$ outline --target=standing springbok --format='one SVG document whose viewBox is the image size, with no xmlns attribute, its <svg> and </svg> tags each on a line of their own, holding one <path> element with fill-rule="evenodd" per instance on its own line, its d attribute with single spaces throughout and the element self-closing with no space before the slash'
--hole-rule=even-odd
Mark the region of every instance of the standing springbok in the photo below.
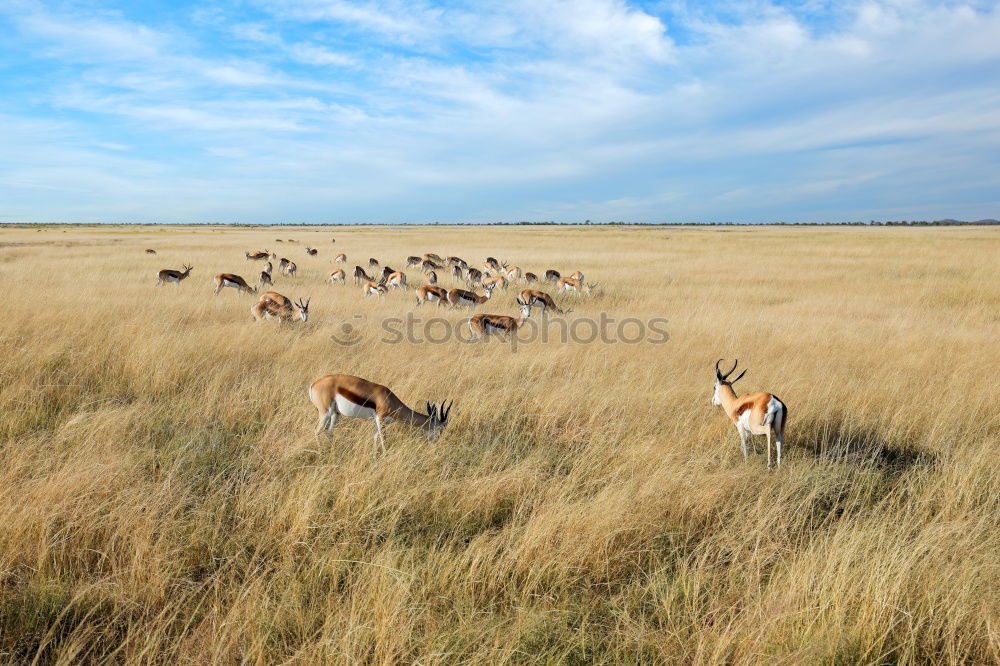
<svg viewBox="0 0 1000 666">
<path fill-rule="evenodd" d="M 270 272 L 265 270 L 260 272 L 257 288 L 260 289 L 265 285 L 273 286 L 272 278 Z"/>
<path fill-rule="evenodd" d="M 396 272 L 391 266 L 385 265 L 382 269 L 380 275 L 380 279 L 387 280 L 390 275 Z"/>
<path fill-rule="evenodd" d="M 388 290 L 385 284 L 384 280 L 382 280 L 377 283 L 369 280 L 363 285 L 363 295 L 366 299 L 369 296 L 374 295 L 380 298 L 386 294 Z"/>
<path fill-rule="evenodd" d="M 365 270 L 360 266 L 356 265 L 353 274 L 354 279 L 356 285 L 360 285 L 364 280 L 365 282 L 374 280 L 373 278 L 367 274 Z"/>
<path fill-rule="evenodd" d="M 556 285 L 557 291 L 561 293 L 572 292 L 578 295 L 585 294 L 589 296 L 599 283 L 585 283 L 581 280 L 570 277 L 562 277 L 557 280 Z"/>
<path fill-rule="evenodd" d="M 306 247 L 306 251 L 307 255 L 314 256 L 318 255 L 318 249 L 309 247 Z"/>
<path fill-rule="evenodd" d="M 420 265 L 422 258 L 418 256 L 412 255 L 407 257 L 406 262 L 408 268 Z"/>
<path fill-rule="evenodd" d="M 525 289 L 520 294 L 520 300 L 526 303 L 530 306 L 539 306 L 544 315 L 549 309 L 561 315 L 569 314 L 573 310 L 571 309 L 564 311 L 557 306 L 550 295 L 542 291 L 530 289 Z"/>
<path fill-rule="evenodd" d="M 160 270 L 157 274 L 157 281 L 156 286 L 160 286 L 165 283 L 173 282 L 175 286 L 179 287 L 180 282 L 188 277 L 193 267 L 185 264 L 184 263 L 182 272 L 180 271 L 169 269 Z"/>
<path fill-rule="evenodd" d="M 332 282 L 338 282 L 344 286 L 346 279 L 346 272 L 342 269 L 337 269 L 332 272 L 328 275 L 327 281 Z"/>
<path fill-rule="evenodd" d="M 421 270 L 425 271 L 432 270 L 439 270 L 443 267 L 441 263 L 435 262 L 431 260 L 426 259 L 421 262 Z"/>
<path fill-rule="evenodd" d="M 340 253 L 336 255 L 334 259 L 334 263 L 346 263 L 347 259 L 347 255 L 344 253 Z"/>
<path fill-rule="evenodd" d="M 524 275 L 524 279 L 525 283 L 529 284 L 537 282 L 538 278 L 536 274 L 532 272 L 526 272 Z"/>
<path fill-rule="evenodd" d="M 521 267 L 515 266 L 509 268 L 505 270 L 504 276 L 508 282 L 514 283 L 519 281 L 522 277 L 522 272 Z"/>
<path fill-rule="evenodd" d="M 547 283 L 551 282 L 556 283 L 561 278 L 561 274 L 557 271 L 553 269 L 545 270 L 544 277 L 544 281 Z"/>
<path fill-rule="evenodd" d="M 304 323 L 308 321 L 308 310 L 311 299 L 295 302 L 276 292 L 270 291 L 262 294 L 257 302 L 251 308 L 251 313 L 256 321 L 274 318 L 278 319 L 280 323 L 291 323 L 296 316 Z"/>
<path fill-rule="evenodd" d="M 442 263 L 443 259 L 435 253 L 425 253 L 423 256 L 423 260 L 428 261 L 432 261 L 438 263 Z"/>
<path fill-rule="evenodd" d="M 478 285 L 482 285 L 483 272 L 477 269 L 470 267 L 466 272 L 466 278 L 467 286 L 471 288 L 478 284 Z"/>
<path fill-rule="evenodd" d="M 438 281 L 437 273 L 433 270 L 428 270 L 425 274 L 427 281 L 430 285 L 436 285 Z"/>
<path fill-rule="evenodd" d="M 490 270 L 498 272 L 501 270 L 500 263 L 496 258 L 492 257 L 487 257 L 484 263 L 484 267 Z"/>
<path fill-rule="evenodd" d="M 291 263 L 289 259 L 282 257 L 279 261 L 279 269 L 283 275 L 286 273 L 287 266 Z"/>
<path fill-rule="evenodd" d="M 448 301 L 448 291 L 443 288 L 432 285 L 422 285 L 416 289 L 416 306 L 418 307 L 425 302 L 437 302 L 439 307 L 445 305 Z"/>
<path fill-rule="evenodd" d="M 767 468 L 772 469 L 771 454 L 771 441 L 773 433 L 776 445 L 776 464 L 780 466 L 781 462 L 784 429 L 788 412 L 786 405 L 775 395 L 764 391 L 737 397 L 732 385 L 746 374 L 746 369 L 732 381 L 727 378 L 736 370 L 738 359 L 730 371 L 724 374 L 719 369 L 720 358 L 715 365 L 715 384 L 711 404 L 722 407 L 734 424 L 740 437 L 742 453 L 746 462 L 748 455 L 748 436 L 753 435 L 767 435 Z"/>
<path fill-rule="evenodd" d="M 499 276 L 484 277 L 481 281 L 484 288 L 494 288 L 499 287 L 505 291 L 509 285 L 505 277 L 497 275 Z"/>
<path fill-rule="evenodd" d="M 385 283 L 391 289 L 401 288 L 405 291 L 408 289 L 407 284 L 407 275 L 401 271 L 395 271 L 384 277 Z"/>
<path fill-rule="evenodd" d="M 369 266 L 369 268 L 375 268 L 379 266 L 379 261 L 375 258 L 370 258 L 368 262 Z"/>
<path fill-rule="evenodd" d="M 517 318 L 504 315 L 487 314 L 481 313 L 469 318 L 469 328 L 474 340 L 491 335 L 499 335 L 506 337 L 516 334 L 517 330 L 530 318 L 531 306 L 519 297 L 515 300 L 520 308 L 521 314 Z"/>
<path fill-rule="evenodd" d="M 571 278 L 576 280 L 580 282 L 585 282 L 584 274 L 578 270 L 568 276 Z"/>
<path fill-rule="evenodd" d="M 486 295 L 480 296 L 471 291 L 460 289 L 453 289 L 449 291 L 447 297 L 450 304 L 450 310 L 460 306 L 466 306 L 471 307 L 475 305 L 484 303 L 491 298 L 493 291 L 493 287 L 485 287 Z"/>
<path fill-rule="evenodd" d="M 427 414 L 421 414 L 410 409 L 388 388 L 355 376 L 343 375 L 327 375 L 315 381 L 309 388 L 309 396 L 318 413 L 317 435 L 325 431 L 331 434 L 340 416 L 369 419 L 375 421 L 376 429 L 374 440 L 381 445 L 382 452 L 387 450 L 382 425 L 394 420 L 399 421 L 423 431 L 428 441 L 434 441 L 444 429 L 453 403 L 447 405 L 445 400 L 438 409 L 437 404 L 426 403 Z"/>
<path fill-rule="evenodd" d="M 268 273 L 271 274 L 273 273 L 273 265 L 271 261 L 269 259 L 265 265 L 263 271 Z"/>
<path fill-rule="evenodd" d="M 297 265 L 293 261 L 289 261 L 284 268 L 284 274 L 287 276 L 292 277 L 296 276 L 297 272 Z"/>
<path fill-rule="evenodd" d="M 157 253 L 154 249 L 150 248 L 146 248 L 148 249 L 145 249 L 145 253 L 151 255 L 156 255 Z"/>
<path fill-rule="evenodd" d="M 222 289 L 228 287 L 236 289 L 237 293 L 244 292 L 248 294 L 256 294 L 258 289 L 250 287 L 242 277 L 235 274 L 224 273 L 216 275 L 214 279 L 215 286 L 215 295 L 217 296 Z"/>
</svg>

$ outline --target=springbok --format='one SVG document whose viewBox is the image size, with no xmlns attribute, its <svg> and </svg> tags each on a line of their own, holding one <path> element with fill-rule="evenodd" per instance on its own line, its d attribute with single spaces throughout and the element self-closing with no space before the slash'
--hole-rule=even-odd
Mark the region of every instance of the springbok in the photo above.
<svg viewBox="0 0 1000 666">
<path fill-rule="evenodd" d="M 327 279 L 330 283 L 337 282 L 343 285 L 345 284 L 346 276 L 344 269 L 337 269 L 330 273 Z"/>
<path fill-rule="evenodd" d="M 768 470 L 772 468 L 771 455 L 771 440 L 773 434 L 776 444 L 776 464 L 780 466 L 784 431 L 788 411 L 786 405 L 775 395 L 765 392 L 760 392 L 737 397 L 732 385 L 746 374 L 746 369 L 733 380 L 727 379 L 737 368 L 738 359 L 730 371 L 724 374 L 719 369 L 720 358 L 715 365 L 716 380 L 711 404 L 722 407 L 734 424 L 740 437 L 742 453 L 745 461 L 748 457 L 748 436 L 753 435 L 767 435 Z"/>
<path fill-rule="evenodd" d="M 394 269 L 387 265 L 382 268 L 380 275 L 380 279 L 388 279 L 388 276 L 396 272 Z"/>
<path fill-rule="evenodd" d="M 435 253 L 425 253 L 423 256 L 423 260 L 428 261 L 426 260 L 432 261 L 438 263 L 442 263 L 443 259 Z"/>
<path fill-rule="evenodd" d="M 334 263 L 346 263 L 347 259 L 347 255 L 344 253 L 340 253 L 336 255 L 334 259 Z"/>
<path fill-rule="evenodd" d="M 383 453 L 386 448 L 382 425 L 394 420 L 399 421 L 423 431 L 428 441 L 434 441 L 444 429 L 453 403 L 447 405 L 443 402 L 439 410 L 437 404 L 426 403 L 427 414 L 421 414 L 410 409 L 388 388 L 354 376 L 344 375 L 327 375 L 315 381 L 309 388 L 309 398 L 318 411 L 319 420 L 316 430 L 317 435 L 324 431 L 331 433 L 340 416 L 354 417 L 374 420 L 376 425 L 375 442 L 380 443 Z"/>
<path fill-rule="evenodd" d="M 386 294 L 388 290 L 383 280 L 376 283 L 372 281 L 367 281 L 363 287 L 363 294 L 366 299 L 369 295 L 374 295 L 380 298 Z"/>
<path fill-rule="evenodd" d="M 526 272 L 524 275 L 524 279 L 525 283 L 529 284 L 537 282 L 538 278 L 536 274 L 532 272 Z"/>
<path fill-rule="evenodd" d="M 238 275 L 226 273 L 215 275 L 214 281 L 215 285 L 215 295 L 217 296 L 222 289 L 228 287 L 236 289 L 238 293 L 244 292 L 248 294 L 257 294 L 256 288 L 250 287 L 242 277 Z"/>
<path fill-rule="evenodd" d="M 522 278 L 522 272 L 520 267 L 516 266 L 506 269 L 504 276 L 507 280 L 507 281 L 512 283 L 517 282 Z"/>
<path fill-rule="evenodd" d="M 271 261 L 269 259 L 265 265 L 263 271 L 269 273 L 269 274 L 273 273 L 273 265 Z"/>
<path fill-rule="evenodd" d="M 486 295 L 482 296 L 475 294 L 474 292 L 461 289 L 453 289 L 449 291 L 447 297 L 450 304 L 450 309 L 454 309 L 459 306 L 467 306 L 471 307 L 475 305 L 484 303 L 491 298 L 493 291 L 493 287 L 485 287 Z"/>
<path fill-rule="evenodd" d="M 487 257 L 484 263 L 484 266 L 491 270 L 499 272 L 501 269 L 499 261 L 493 257 Z"/>
<path fill-rule="evenodd" d="M 482 285 L 483 272 L 477 269 L 470 267 L 466 273 L 466 279 L 467 285 L 471 288 L 476 285 Z"/>
<path fill-rule="evenodd" d="M 559 293 L 572 292 L 578 295 L 582 294 L 591 295 L 593 290 L 598 286 L 598 283 L 585 283 L 581 280 L 570 277 L 561 277 L 556 283 L 556 288 Z"/>
<path fill-rule="evenodd" d="M 444 267 L 440 263 L 425 259 L 421 263 L 421 270 L 425 271 L 432 270 L 439 270 Z"/>
<path fill-rule="evenodd" d="M 446 265 L 451 266 L 457 266 L 463 269 L 467 268 L 468 266 L 467 262 L 460 258 L 456 256 L 449 256 L 446 261 Z"/>
<path fill-rule="evenodd" d="M 395 289 L 400 287 L 405 291 L 408 289 L 407 284 L 407 275 L 401 271 L 391 272 L 388 276 L 384 276 L 385 284 L 390 288 Z"/>
<path fill-rule="evenodd" d="M 508 285 L 506 278 L 502 276 L 491 276 L 482 278 L 481 283 L 484 288 L 495 288 L 499 286 L 501 289 L 506 290 Z"/>
<path fill-rule="evenodd" d="M 544 282 L 549 283 L 549 282 L 556 283 L 561 278 L 561 274 L 557 271 L 553 269 L 545 270 L 544 277 Z"/>
<path fill-rule="evenodd" d="M 463 274 L 463 270 L 461 266 L 457 265 L 453 265 L 451 273 L 454 280 L 459 281 L 464 281 Z"/>
<path fill-rule="evenodd" d="M 519 297 L 515 300 L 520 308 L 521 314 L 517 318 L 504 315 L 486 314 L 481 313 L 469 318 L 469 328 L 474 339 L 483 338 L 489 335 L 499 335 L 506 337 L 515 334 L 518 330 L 530 316 L 532 307 Z"/>
<path fill-rule="evenodd" d="M 360 266 L 356 265 L 353 274 L 354 279 L 356 285 L 360 284 L 364 281 L 373 281 L 373 278 L 367 274 L 365 270 Z"/>
<path fill-rule="evenodd" d="M 266 284 L 267 285 L 273 286 L 273 281 L 270 272 L 265 270 L 260 272 L 257 288 L 260 289 Z"/>
<path fill-rule="evenodd" d="M 262 294 L 257 302 L 251 308 L 251 313 L 256 321 L 274 318 L 278 319 L 280 323 L 290 323 L 297 316 L 303 323 L 308 321 L 308 311 L 310 300 L 294 302 L 277 292 L 270 291 Z"/>
<path fill-rule="evenodd" d="M 297 265 L 293 261 L 289 261 L 284 268 L 284 273 L 286 276 L 293 277 L 297 274 Z"/>
<path fill-rule="evenodd" d="M 406 264 L 408 268 L 420 265 L 422 261 L 421 257 L 412 255 L 407 257 Z"/>
<path fill-rule="evenodd" d="M 571 313 L 572 309 L 564 311 L 557 306 L 550 295 L 542 291 L 530 289 L 526 289 L 520 292 L 520 300 L 526 303 L 530 306 L 539 306 L 544 314 L 549 310 L 552 310 L 558 314 L 563 315 Z"/>
<path fill-rule="evenodd" d="M 445 305 L 448 301 L 448 291 L 443 288 L 432 285 L 422 285 L 416 289 L 416 306 L 418 307 L 425 302 L 437 302 L 439 307 Z"/>
<path fill-rule="evenodd" d="M 270 257 L 270 253 L 267 249 L 262 251 L 251 251 L 245 252 L 245 255 L 248 260 L 258 261 L 261 260 L 265 260 Z"/>
<path fill-rule="evenodd" d="M 433 270 L 428 270 L 425 274 L 426 279 L 430 285 L 436 285 L 438 280 L 437 273 Z"/>
<path fill-rule="evenodd" d="M 285 274 L 288 264 L 292 262 L 286 258 L 282 257 L 279 261 L 279 269 L 283 275 Z"/>
<path fill-rule="evenodd" d="M 150 248 L 146 248 L 144 253 L 152 255 L 156 255 L 157 253 L 154 249 Z"/>
<path fill-rule="evenodd" d="M 368 262 L 369 266 L 369 268 L 374 268 L 379 266 L 379 262 L 378 260 L 374 258 L 370 258 Z"/>
<path fill-rule="evenodd" d="M 311 256 L 316 256 L 318 253 L 318 249 L 314 248 L 306 247 L 306 253 Z"/>
<path fill-rule="evenodd" d="M 156 286 L 160 286 L 165 283 L 174 282 L 175 286 L 179 287 L 180 282 L 188 277 L 193 267 L 185 264 L 182 271 L 180 271 L 169 269 L 160 270 L 157 274 L 157 282 Z"/>
<path fill-rule="evenodd" d="M 571 274 L 570 275 L 569 277 L 579 281 L 584 282 L 585 281 L 584 274 L 580 271 L 578 270 Z"/>
</svg>

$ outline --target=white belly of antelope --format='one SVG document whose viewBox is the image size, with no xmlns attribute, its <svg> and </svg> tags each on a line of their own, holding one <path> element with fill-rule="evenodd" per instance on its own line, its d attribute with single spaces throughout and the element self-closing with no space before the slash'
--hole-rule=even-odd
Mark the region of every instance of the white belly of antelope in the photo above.
<svg viewBox="0 0 1000 666">
<path fill-rule="evenodd" d="M 374 409 L 358 405 L 338 394 L 335 399 L 338 413 L 345 416 L 373 420 L 375 416 L 375 411 Z"/>
</svg>

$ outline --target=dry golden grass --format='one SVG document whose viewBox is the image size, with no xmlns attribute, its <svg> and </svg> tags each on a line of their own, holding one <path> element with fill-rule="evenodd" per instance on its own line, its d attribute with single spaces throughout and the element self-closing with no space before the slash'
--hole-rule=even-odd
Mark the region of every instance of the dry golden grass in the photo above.
<svg viewBox="0 0 1000 666">
<path fill-rule="evenodd" d="M 995 229 L 596 228 L 194 229 L 189 228 L 0 228 L 0 278 L 10 308 L 0 323 L 0 660 L 9 663 L 503 663 L 545 662 L 804 663 L 987 663 L 1000 661 L 1000 422 L 996 387 L 1000 361 L 1000 233 Z M 602 290 L 575 303 L 571 317 L 667 317 L 668 344 L 533 343 L 488 345 L 383 343 L 379 320 L 411 311 L 412 293 L 362 301 L 359 289 L 322 284 L 337 250 L 349 254 L 347 269 L 373 255 L 401 269 L 406 255 L 437 250 L 481 262 L 489 253 L 533 271 L 582 269 Z M 454 397 L 452 424 L 435 445 L 401 427 L 388 427 L 388 454 L 373 457 L 372 423 L 343 420 L 330 440 L 316 440 L 307 384 L 330 371 L 356 374 L 389 386 L 409 405 Z M 760 442 L 744 465 L 734 428 L 711 402 L 713 362 L 738 356 L 750 369 L 739 390 L 773 390 L 790 406 L 784 466 L 768 474 Z M 312 298 L 311 321 L 285 327 L 250 320 L 251 299 L 228 290 L 213 298 L 211 277 L 224 270 L 256 276 L 242 252 L 266 246 L 298 262 L 298 279 L 275 278 L 278 292 Z M 153 287 L 157 269 L 196 267 L 182 287 Z M 359 324 L 363 341 L 351 347 L 332 342 L 345 320 Z M 489 303 L 485 311 L 514 315 L 513 291 Z"/>
</svg>

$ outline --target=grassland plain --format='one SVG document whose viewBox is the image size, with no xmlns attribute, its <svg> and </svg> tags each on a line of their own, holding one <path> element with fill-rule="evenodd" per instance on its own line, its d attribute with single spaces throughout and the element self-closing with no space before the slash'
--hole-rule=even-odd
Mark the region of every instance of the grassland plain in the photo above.
<svg viewBox="0 0 1000 666">
<path fill-rule="evenodd" d="M 25 227 L 0 229 L 0 282 L 7 297 L 0 336 L 0 661 L 8 663 L 606 663 L 997 663 L 1000 659 L 1000 344 L 1000 231 L 987 228 L 440 228 Z M 666 317 L 668 343 L 610 344 L 552 340 L 521 345 L 385 342 L 380 320 L 413 311 L 412 293 L 363 300 L 359 289 L 322 284 L 336 251 L 348 253 L 348 269 L 372 255 L 400 269 L 410 253 L 458 254 L 478 264 L 489 254 L 535 272 L 581 270 L 600 287 L 592 298 L 569 298 L 576 318 Z M 355 374 L 387 385 L 411 406 L 454 397 L 452 423 L 434 445 L 402 427 L 388 428 L 389 451 L 374 457 L 371 422 L 342 421 L 331 440 L 316 440 L 307 384 L 331 371 Z M 714 361 L 738 357 L 751 370 L 738 389 L 774 391 L 790 406 L 784 465 L 768 474 L 761 445 L 744 465 L 734 428 L 711 400 Z M 298 278 L 275 278 L 277 292 L 312 299 L 309 323 L 253 323 L 249 298 L 227 290 L 213 298 L 211 277 L 226 270 L 253 279 L 260 266 L 244 259 L 243 251 L 266 247 L 299 263 Z M 180 287 L 154 287 L 155 271 L 188 262 L 195 270 Z M 511 291 L 496 296 L 481 311 L 516 314 Z M 358 344 L 337 345 L 345 321 L 357 327 Z M 416 312 L 457 322 L 469 315 L 423 307 Z"/>
</svg>

